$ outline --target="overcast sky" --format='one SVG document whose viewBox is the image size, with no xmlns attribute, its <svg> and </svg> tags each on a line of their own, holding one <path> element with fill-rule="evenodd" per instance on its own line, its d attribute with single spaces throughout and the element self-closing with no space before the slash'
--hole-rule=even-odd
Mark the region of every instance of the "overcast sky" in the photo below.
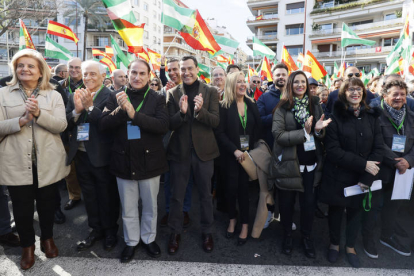
<svg viewBox="0 0 414 276">
<path fill-rule="evenodd" d="M 253 16 L 247 6 L 247 0 L 180 0 L 191 9 L 198 9 L 204 20 L 212 27 L 221 26 L 225 26 L 227 31 L 240 43 L 240 47 L 248 54 L 251 55 L 252 51 L 246 44 L 247 37 L 251 37 L 253 34 L 247 26 L 246 23 L 247 18 Z M 207 18 L 214 18 L 214 20 L 207 20 Z"/>
</svg>

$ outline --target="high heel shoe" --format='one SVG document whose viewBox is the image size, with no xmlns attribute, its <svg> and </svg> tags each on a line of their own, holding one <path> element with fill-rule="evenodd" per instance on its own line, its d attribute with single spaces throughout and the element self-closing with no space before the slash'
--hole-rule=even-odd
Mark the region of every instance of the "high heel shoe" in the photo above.
<svg viewBox="0 0 414 276">
<path fill-rule="evenodd" d="M 226 229 L 226 233 L 225 236 L 228 240 L 229 239 L 233 238 L 234 234 L 234 232 L 228 232 Z"/>
<path fill-rule="evenodd" d="M 242 238 L 238 237 L 237 245 L 239 246 L 243 246 L 247 241 L 248 237 L 244 238 Z"/>
</svg>

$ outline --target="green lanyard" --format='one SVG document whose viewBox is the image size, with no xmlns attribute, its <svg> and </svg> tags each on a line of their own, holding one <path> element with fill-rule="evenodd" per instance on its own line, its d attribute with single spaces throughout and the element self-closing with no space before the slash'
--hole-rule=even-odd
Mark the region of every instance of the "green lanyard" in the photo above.
<svg viewBox="0 0 414 276">
<path fill-rule="evenodd" d="M 70 94 L 72 94 L 73 93 L 70 86 L 70 77 L 68 77 L 69 86 L 68 86 Z M 75 90 L 79 88 L 83 85 L 83 81 L 79 86 L 75 88 Z"/>
<path fill-rule="evenodd" d="M 242 118 L 242 117 L 239 112 L 239 116 L 243 129 L 244 129 L 244 133 L 245 132 L 247 124 L 247 106 L 245 102 L 244 105 L 244 118 Z"/>
<path fill-rule="evenodd" d="M 93 102 L 95 100 L 98 95 L 104 87 L 104 86 L 103 84 L 99 90 L 98 90 L 93 98 Z M 88 113 L 86 113 L 85 116 L 85 121 L 86 121 Z"/>
<path fill-rule="evenodd" d="M 371 188 L 369 188 L 369 192 L 366 194 L 364 199 L 363 200 L 363 207 L 366 212 L 369 212 L 371 209 L 371 203 L 372 195 Z M 368 208 L 366 208 L 366 202 L 368 198 Z"/>
<path fill-rule="evenodd" d="M 403 126 L 405 119 L 405 117 L 404 117 L 401 123 L 397 128 L 397 126 L 393 121 L 392 119 L 388 118 L 391 123 L 397 131 L 398 136 L 400 132 L 400 130 Z M 383 104 L 384 99 L 381 100 L 381 105 L 382 109 L 384 109 Z"/>
<path fill-rule="evenodd" d="M 149 86 L 146 92 L 145 92 L 143 100 L 141 102 L 136 109 L 136 113 L 137 111 L 138 113 L 141 108 L 148 92 L 150 89 L 150 88 Z M 130 103 L 132 102 L 130 100 L 128 96 L 127 98 Z M 127 89 L 127 87 L 126 87 L 124 92 L 126 93 Z"/>
</svg>

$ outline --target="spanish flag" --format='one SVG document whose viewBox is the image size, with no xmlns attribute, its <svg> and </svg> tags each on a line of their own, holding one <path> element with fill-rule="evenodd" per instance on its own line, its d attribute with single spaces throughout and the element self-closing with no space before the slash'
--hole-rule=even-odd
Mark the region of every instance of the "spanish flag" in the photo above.
<svg viewBox="0 0 414 276">
<path fill-rule="evenodd" d="M 341 66 L 338 71 L 336 76 L 337 78 L 345 76 L 344 75 L 344 73 L 346 69 L 346 64 L 344 61 L 341 65 Z"/>
<path fill-rule="evenodd" d="M 263 15 L 259 15 L 261 16 L 256 16 L 256 18 L 254 19 L 259 20 L 263 20 L 263 18 L 264 20 Z"/>
<path fill-rule="evenodd" d="M 76 35 L 69 27 L 54 21 L 49 20 L 48 28 L 47 29 L 47 33 L 53 35 L 62 37 L 73 41 L 77 44 L 77 43 L 79 40 Z"/>
<path fill-rule="evenodd" d="M 221 49 L 221 48 L 215 40 L 213 36 L 205 23 L 197 9 L 192 16 L 195 17 L 194 25 L 190 31 L 191 32 L 178 32 L 183 37 L 187 44 L 191 46 L 192 48 L 197 50 L 208 51 L 212 56 Z"/>
<path fill-rule="evenodd" d="M 92 55 L 94 56 L 98 56 L 109 57 L 106 53 L 97 49 L 93 48 L 92 49 Z"/>
<path fill-rule="evenodd" d="M 230 55 L 228 63 L 230 66 L 230 64 L 234 64 L 234 58 L 233 60 L 231 56 Z"/>
<path fill-rule="evenodd" d="M 105 51 L 106 55 L 110 56 L 108 57 L 112 57 L 114 56 L 114 52 L 112 48 L 113 47 L 107 46 L 105 46 Z"/>
<path fill-rule="evenodd" d="M 286 47 L 284 46 L 283 45 L 282 57 L 281 62 L 285 64 L 288 68 L 290 73 L 294 71 L 299 70 L 299 69 L 290 55 Z"/>
<path fill-rule="evenodd" d="M 146 52 L 143 48 L 142 51 L 143 52 L 137 53 L 136 52 L 136 56 L 139 58 L 144 60 L 149 63 L 150 59 L 149 54 L 148 56 L 147 50 Z"/>
<path fill-rule="evenodd" d="M 217 55 L 217 61 L 221 63 L 227 63 L 229 60 L 225 57 L 223 55 L 219 55 L 218 57 Z"/>
<path fill-rule="evenodd" d="M 322 66 L 310 51 L 308 50 L 305 58 L 307 65 L 310 69 L 310 72 L 312 76 L 315 80 L 321 80 L 327 73 L 323 66 Z"/>
<path fill-rule="evenodd" d="M 24 20 L 19 19 L 20 25 L 19 45 L 19 50 L 25 49 L 27 48 L 36 50 L 32 40 L 30 35 L 23 21 Z"/>
<path fill-rule="evenodd" d="M 148 48 L 147 47 L 148 53 L 148 55 L 154 69 L 155 70 L 160 70 L 161 62 L 161 54 L 158 53 Z"/>
<path fill-rule="evenodd" d="M 99 62 L 102 63 L 108 67 L 111 73 L 112 73 L 113 70 L 117 69 L 113 61 L 109 58 L 107 57 L 102 58 Z"/>
<path fill-rule="evenodd" d="M 261 67 L 260 73 L 261 77 L 262 80 L 266 80 L 270 82 L 273 82 L 271 70 L 269 61 L 266 56 L 265 58 L 264 56 L 263 61 Z"/>
<path fill-rule="evenodd" d="M 143 36 L 145 23 L 142 24 L 137 26 L 125 20 L 121 19 L 116 19 L 112 21 L 115 28 L 128 47 L 128 51 L 132 53 L 139 53 L 143 51 Z"/>
</svg>

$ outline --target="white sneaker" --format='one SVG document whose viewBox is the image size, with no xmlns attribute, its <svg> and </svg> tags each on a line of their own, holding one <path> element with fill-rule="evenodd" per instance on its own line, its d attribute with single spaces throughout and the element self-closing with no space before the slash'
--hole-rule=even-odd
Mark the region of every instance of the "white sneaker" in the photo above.
<svg viewBox="0 0 414 276">
<path fill-rule="evenodd" d="M 295 231 L 297 228 L 295 223 L 292 223 L 292 231 Z"/>
<path fill-rule="evenodd" d="M 274 213 L 270 212 L 271 211 L 268 211 L 268 215 L 266 221 L 266 222 L 263 229 L 269 228 L 268 227 L 272 221 L 273 222 L 275 220 L 274 217 Z"/>
</svg>

